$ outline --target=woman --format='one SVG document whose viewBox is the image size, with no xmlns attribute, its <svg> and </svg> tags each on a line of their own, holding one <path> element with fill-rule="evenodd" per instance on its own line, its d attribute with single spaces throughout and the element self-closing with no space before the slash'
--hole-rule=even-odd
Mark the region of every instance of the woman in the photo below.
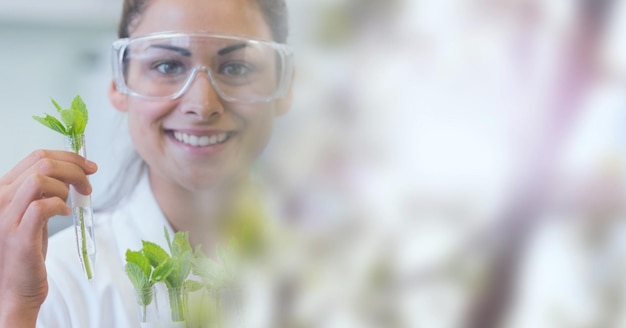
<svg viewBox="0 0 626 328">
<path fill-rule="evenodd" d="M 114 208 L 96 216 L 96 243 L 99 250 L 94 280 L 88 281 L 83 275 L 75 250 L 74 232 L 68 229 L 51 238 L 48 252 L 46 224 L 49 217 L 71 213 L 67 205 L 68 185 L 74 185 L 79 193 L 89 194 L 92 189 L 86 177 L 97 170 L 96 164 L 69 153 L 60 151 L 35 151 L 0 180 L 0 327 L 138 327 L 134 290 L 124 272 L 124 254 L 127 249 L 140 249 L 142 240 L 150 240 L 165 246 L 163 227 L 171 231 L 189 231 L 192 245 L 202 244 L 208 255 L 220 240 L 220 230 L 240 191 L 247 187 L 249 168 L 268 142 L 274 117 L 284 113 L 290 105 L 291 72 L 289 51 L 283 44 L 286 39 L 286 8 L 283 0 L 126 0 L 124 6 L 119 32 L 120 39 L 115 44 L 114 77 L 109 94 L 114 107 L 127 115 L 132 142 L 147 169 L 134 191 Z"/>
</svg>

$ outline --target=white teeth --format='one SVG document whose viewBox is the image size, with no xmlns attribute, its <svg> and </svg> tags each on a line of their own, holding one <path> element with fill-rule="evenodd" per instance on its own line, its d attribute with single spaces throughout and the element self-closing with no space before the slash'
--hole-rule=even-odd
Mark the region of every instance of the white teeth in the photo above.
<svg viewBox="0 0 626 328">
<path fill-rule="evenodd" d="M 189 144 L 193 146 L 198 146 L 198 137 L 194 135 L 190 135 L 192 136 L 189 136 Z"/>
<path fill-rule="evenodd" d="M 179 132 L 174 132 L 174 138 L 180 142 L 196 147 L 204 147 L 224 142 L 227 137 L 227 133 L 220 133 L 216 135 L 208 136 L 202 136 L 190 135 L 185 133 Z"/>
</svg>

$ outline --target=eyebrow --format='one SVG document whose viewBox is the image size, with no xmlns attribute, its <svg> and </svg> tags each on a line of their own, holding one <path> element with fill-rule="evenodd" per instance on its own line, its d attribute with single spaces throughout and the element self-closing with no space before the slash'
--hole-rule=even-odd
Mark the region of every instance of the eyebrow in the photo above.
<svg viewBox="0 0 626 328">
<path fill-rule="evenodd" d="M 175 51 L 179 53 L 184 56 L 189 57 L 191 56 L 191 52 L 187 49 L 179 47 L 169 45 L 159 44 L 155 44 L 150 46 L 151 47 Z"/>
<path fill-rule="evenodd" d="M 191 52 L 187 49 L 179 47 L 169 45 L 161 44 L 150 45 L 152 47 L 175 51 L 187 57 L 191 57 Z M 218 50 L 217 54 L 221 56 L 243 48 L 247 47 L 247 43 L 242 43 L 236 44 Z"/>
<path fill-rule="evenodd" d="M 225 55 L 231 52 L 247 47 L 247 43 L 242 43 L 238 44 L 235 44 L 218 50 L 217 54 L 221 56 L 221 55 Z"/>
</svg>

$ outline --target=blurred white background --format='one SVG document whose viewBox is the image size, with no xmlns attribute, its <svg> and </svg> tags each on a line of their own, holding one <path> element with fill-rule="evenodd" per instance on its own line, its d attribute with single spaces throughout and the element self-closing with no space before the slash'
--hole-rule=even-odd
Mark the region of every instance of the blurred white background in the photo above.
<svg viewBox="0 0 626 328">
<path fill-rule="evenodd" d="M 424 327 L 622 327 L 626 325 L 626 245 L 625 228 L 626 130 L 626 0 L 579 1 L 485 0 L 290 1 L 293 43 L 298 66 L 294 106 L 288 115 L 279 119 L 276 134 L 260 165 L 273 173 L 271 183 L 286 214 L 312 231 L 358 222 L 369 245 L 384 244 L 387 251 L 368 252 L 364 257 L 379 255 L 392 262 L 406 293 L 394 308 L 408 321 Z M 4 173 L 35 148 L 62 148 L 62 139 L 30 118 L 51 110 L 50 96 L 67 105 L 75 94 L 82 94 L 92 114 L 87 132 L 89 156 L 101 165 L 93 180 L 95 200 L 103 193 L 118 164 L 117 146 L 125 142 L 125 128 L 105 97 L 109 82 L 109 45 L 114 38 L 121 1 L 104 0 L 0 1 L 0 121 L 2 125 L 0 172 Z"/>
</svg>

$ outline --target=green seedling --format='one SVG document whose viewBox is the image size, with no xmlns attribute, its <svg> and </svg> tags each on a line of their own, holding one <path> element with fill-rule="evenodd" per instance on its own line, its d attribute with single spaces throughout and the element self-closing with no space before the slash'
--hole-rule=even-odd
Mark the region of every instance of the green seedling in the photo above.
<svg viewBox="0 0 626 328">
<path fill-rule="evenodd" d="M 75 153 L 80 154 L 81 149 L 83 149 L 83 137 L 88 120 L 88 112 L 85 103 L 78 94 L 73 100 L 69 109 L 64 109 L 53 99 L 51 99 L 52 103 L 59 113 L 61 120 L 48 114 L 42 117 L 37 116 L 33 116 L 34 119 L 49 128 L 65 136 L 69 142 L 69 148 Z M 73 206 L 78 210 L 74 212 L 78 217 L 78 222 L 80 231 L 79 246 L 79 253 L 85 271 L 89 280 L 93 277 L 92 258 L 91 260 L 90 255 L 95 259 L 95 245 L 93 245 L 92 255 L 89 253 L 85 220 L 86 211 L 89 210 L 89 216 L 91 213 L 90 208 L 92 204 L 88 204 L 89 209 L 87 209 L 83 201 L 82 206 Z"/>
</svg>

